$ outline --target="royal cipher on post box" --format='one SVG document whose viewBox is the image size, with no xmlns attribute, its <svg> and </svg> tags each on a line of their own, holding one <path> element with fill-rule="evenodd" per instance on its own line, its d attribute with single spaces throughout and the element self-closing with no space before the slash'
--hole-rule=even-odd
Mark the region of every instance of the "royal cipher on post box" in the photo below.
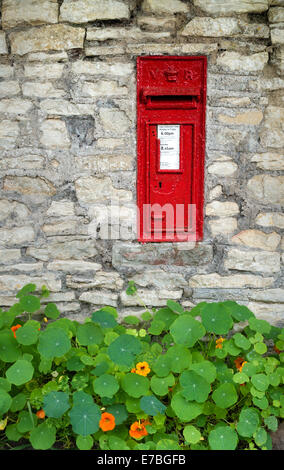
<svg viewBox="0 0 284 470">
<path fill-rule="evenodd" d="M 206 57 L 176 56 L 142 56 L 137 59 L 137 151 L 138 155 L 137 172 L 138 240 L 142 242 L 184 241 L 201 240 L 203 235 L 203 195 L 205 135 L 206 87 Z"/>
</svg>

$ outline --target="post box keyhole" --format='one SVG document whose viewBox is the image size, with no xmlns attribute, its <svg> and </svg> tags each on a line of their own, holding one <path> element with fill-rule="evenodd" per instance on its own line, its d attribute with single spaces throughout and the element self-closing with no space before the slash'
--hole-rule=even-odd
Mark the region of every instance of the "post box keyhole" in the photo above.
<svg viewBox="0 0 284 470">
<path fill-rule="evenodd" d="M 159 182 L 159 188 L 163 187 L 162 186 L 162 182 Z"/>
</svg>

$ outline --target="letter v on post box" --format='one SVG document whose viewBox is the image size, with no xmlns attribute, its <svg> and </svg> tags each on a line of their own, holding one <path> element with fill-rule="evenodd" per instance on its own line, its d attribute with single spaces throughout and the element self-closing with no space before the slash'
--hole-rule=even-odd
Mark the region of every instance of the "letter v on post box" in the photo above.
<svg viewBox="0 0 284 470">
<path fill-rule="evenodd" d="M 194 57 L 156 56 L 143 56 L 137 58 L 137 174 L 138 240 L 142 242 L 191 241 L 201 240 L 203 236 L 204 169 L 205 141 L 206 85 L 207 59 L 203 56 Z"/>
</svg>

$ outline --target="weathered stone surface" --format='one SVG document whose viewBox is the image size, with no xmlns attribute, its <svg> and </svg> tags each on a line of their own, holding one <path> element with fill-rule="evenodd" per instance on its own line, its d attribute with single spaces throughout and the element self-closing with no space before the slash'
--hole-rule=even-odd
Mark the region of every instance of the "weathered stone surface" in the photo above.
<svg viewBox="0 0 284 470">
<path fill-rule="evenodd" d="M 63 221 L 50 223 L 51 224 L 44 224 L 41 228 L 43 232 L 44 232 L 46 236 L 63 235 L 74 235 L 85 234 L 87 233 L 87 229 L 83 222 L 80 218 L 75 218 L 69 219 Z"/>
<path fill-rule="evenodd" d="M 232 161 L 227 160 L 229 161 L 219 162 L 215 162 L 208 166 L 208 173 L 218 176 L 223 177 L 229 177 L 234 176 L 238 169 L 238 168 L 237 164 Z"/>
<path fill-rule="evenodd" d="M 187 13 L 188 11 L 188 5 L 185 3 L 179 0 L 144 0 L 142 4 L 142 9 L 144 12 L 148 12 L 156 14 L 166 14 L 183 13 Z"/>
<path fill-rule="evenodd" d="M 283 327 L 283 303 L 274 303 L 258 302 L 250 301 L 247 306 L 254 313 L 257 318 L 266 320 L 273 325 Z"/>
<path fill-rule="evenodd" d="M 138 289 L 137 292 L 138 295 L 148 307 L 161 307 L 165 306 L 168 298 L 173 298 L 170 292 L 164 294 L 162 291 L 156 290 Z M 128 296 L 125 291 L 120 294 L 120 299 L 121 303 L 125 306 L 141 306 L 141 302 L 139 300 L 136 296 Z M 181 296 L 183 291 L 176 291 L 175 294 L 179 293 L 178 294 L 177 301 Z"/>
<path fill-rule="evenodd" d="M 254 175 L 248 182 L 247 187 L 247 193 L 249 197 L 255 199 L 260 203 L 264 205 L 284 204 L 284 176 L 273 176 L 265 174 Z"/>
<path fill-rule="evenodd" d="M 0 272 L 7 272 L 16 271 L 26 273 L 39 273 L 43 271 L 43 263 L 22 263 L 18 264 L 14 264 L 11 266 L 6 266 L 0 267 Z"/>
<path fill-rule="evenodd" d="M 133 169 L 133 158 L 129 155 L 120 154 L 108 155 L 102 154 L 104 155 L 90 155 L 82 157 L 75 157 L 76 167 L 80 170 L 85 170 L 108 174 L 109 172 L 122 171 L 128 171 Z"/>
<path fill-rule="evenodd" d="M 269 251 L 275 251 L 279 244 L 281 239 L 280 235 L 275 232 L 267 233 L 269 234 L 254 229 L 249 230 L 245 230 L 239 233 L 232 237 L 232 242 L 237 244 L 246 246 L 254 248 L 257 248 Z"/>
<path fill-rule="evenodd" d="M 212 261 L 213 255 L 212 246 L 204 244 L 199 244 L 192 249 L 179 250 L 174 245 L 154 243 L 141 245 L 129 243 L 123 243 L 116 242 L 113 247 L 113 255 L 112 259 L 113 265 L 116 269 L 129 266 L 137 267 L 145 265 L 164 265 L 189 266 L 194 266 L 207 264 Z"/>
<path fill-rule="evenodd" d="M 23 24 L 38 25 L 48 23 L 58 23 L 58 4 L 56 0 L 3 0 L 2 5 L 2 25 L 3 29 L 10 29 Z"/>
<path fill-rule="evenodd" d="M 113 0 L 100 0 L 99 2 L 95 2 L 92 0 L 64 0 L 64 1 L 60 9 L 60 20 L 78 24 L 99 20 L 117 20 L 128 19 L 130 15 L 130 11 L 128 5 L 119 1 Z"/>
<path fill-rule="evenodd" d="M 147 270 L 141 274 L 137 274 L 131 277 L 135 284 L 142 287 L 154 287 L 160 289 L 168 289 L 172 290 L 181 288 L 187 286 L 187 283 L 184 278 L 181 274 L 155 269 L 157 270 Z"/>
<path fill-rule="evenodd" d="M 74 104 L 68 100 L 60 99 L 47 99 L 41 101 L 40 106 L 41 110 L 48 115 L 70 116 L 85 115 L 89 115 L 93 114 L 93 109 L 94 109 L 93 105 L 85 104 Z"/>
<path fill-rule="evenodd" d="M 23 93 L 23 95 L 28 97 L 49 98 L 58 98 L 65 95 L 65 94 L 64 90 L 58 89 L 54 87 L 52 83 L 30 82 L 25 82 L 22 87 Z"/>
<path fill-rule="evenodd" d="M 129 120 L 124 112 L 116 109 L 108 108 L 100 108 L 100 116 L 103 126 L 106 131 L 112 131 L 110 132 L 119 135 L 123 133 L 129 129 L 130 124 Z"/>
<path fill-rule="evenodd" d="M 16 140 L 19 134 L 19 126 L 18 122 L 14 121 L 6 120 L 7 119 L 0 121 L 0 148 L 14 148 L 16 143 Z"/>
<path fill-rule="evenodd" d="M 194 5 L 200 7 L 204 11 L 213 15 L 225 15 L 233 13 L 260 13 L 268 10 L 269 5 L 267 0 L 238 0 L 237 2 L 233 0 L 194 0 Z"/>
<path fill-rule="evenodd" d="M 119 86 L 116 81 L 106 80 L 101 80 L 97 83 L 91 82 L 83 82 L 81 90 L 79 93 L 80 96 L 81 92 L 83 97 L 88 97 L 93 98 L 101 96 L 124 96 L 128 94 L 128 90 L 126 86 Z"/>
<path fill-rule="evenodd" d="M 62 201 L 52 201 L 51 205 L 47 211 L 46 214 L 47 216 L 56 217 L 62 217 L 75 215 L 74 212 L 74 203 L 70 201 L 65 200 L 67 201 L 60 200 Z"/>
<path fill-rule="evenodd" d="M 149 39 L 156 40 L 170 37 L 170 32 L 150 32 L 142 31 L 140 28 L 131 26 L 133 27 L 128 28 L 122 27 L 90 28 L 87 29 L 87 34 L 86 39 L 89 41 L 105 41 L 109 39 L 114 40 L 122 40 L 124 39 L 128 41 L 131 40 L 142 41 L 140 40 Z"/>
<path fill-rule="evenodd" d="M 14 67 L 10 65 L 6 64 L 0 64 L 0 77 L 3 78 L 12 78 L 14 74 Z"/>
<path fill-rule="evenodd" d="M 1 228 L 0 231 L 0 243 L 9 246 L 29 244 L 31 242 L 35 240 L 35 234 L 34 229 L 30 226 L 20 226 L 15 228 L 7 229 Z"/>
<path fill-rule="evenodd" d="M 226 201 L 223 202 L 219 201 L 211 201 L 213 202 L 207 204 L 206 207 L 206 215 L 208 216 L 227 217 L 237 215 L 239 212 L 239 208 L 237 203 L 236 202 Z"/>
<path fill-rule="evenodd" d="M 1 201 L 0 199 L 0 222 L 11 222 L 23 219 L 27 219 L 30 214 L 30 212 L 26 206 L 22 203 L 15 201 L 10 201 L 6 199 L 2 199 Z"/>
<path fill-rule="evenodd" d="M 248 72 L 255 73 L 263 70 L 264 67 L 268 61 L 268 53 L 264 52 L 248 55 L 243 55 L 237 52 L 232 51 L 225 51 L 218 56 L 217 61 L 217 65 L 225 69 L 235 72 L 241 72 L 246 73 Z"/>
<path fill-rule="evenodd" d="M 284 304 L 284 289 L 282 288 L 271 288 L 273 289 L 259 290 L 251 291 L 249 294 L 249 299 L 252 300 L 265 302 L 274 303 L 279 303 L 283 302 Z"/>
<path fill-rule="evenodd" d="M 28 275 L 0 275 L 0 291 L 12 293 L 16 293 L 25 285 L 32 282 L 40 289 L 42 285 L 45 285 L 50 291 L 55 292 L 60 291 L 61 287 L 61 281 L 55 274 L 46 272 L 41 276 L 32 277 Z"/>
<path fill-rule="evenodd" d="M 97 250 L 94 245 L 94 241 L 86 239 L 71 240 L 67 240 L 60 242 L 61 241 L 51 243 L 46 246 L 40 248 L 34 247 L 27 247 L 27 255 L 43 261 L 48 261 L 53 259 L 62 260 L 73 260 L 71 259 L 83 260 L 97 255 Z"/>
<path fill-rule="evenodd" d="M 87 289 L 99 288 L 113 290 L 121 290 L 123 286 L 124 282 L 118 273 L 114 272 L 109 272 L 99 271 L 92 277 L 87 277 L 83 275 L 80 276 L 76 275 L 66 277 L 66 282 L 67 286 L 77 289 L 82 289 L 89 288 Z"/>
<path fill-rule="evenodd" d="M 0 55 L 3 55 L 8 54 L 8 49 L 6 41 L 6 37 L 4 32 L 0 31 Z"/>
<path fill-rule="evenodd" d="M 218 43 L 212 43 L 208 44 L 204 43 L 189 43 L 181 44 L 155 43 L 146 43 L 136 44 L 129 43 L 126 47 L 126 52 L 130 54 L 147 54 L 152 55 L 167 54 L 171 55 L 172 54 L 206 54 L 208 55 L 218 50 Z"/>
<path fill-rule="evenodd" d="M 22 155 L 18 157 L 8 158 L 4 158 L 0 159 L 0 169 L 4 170 L 11 169 L 26 169 L 24 170 L 31 169 L 36 169 L 43 168 L 44 166 L 45 159 L 43 156 L 39 155 Z"/>
<path fill-rule="evenodd" d="M 276 106 L 267 106 L 265 113 L 265 118 L 262 131 L 260 135 L 261 143 L 264 147 L 283 148 L 284 136 L 284 106 L 283 108 Z"/>
<path fill-rule="evenodd" d="M 85 54 L 87 57 L 98 56 L 110 56 L 125 55 L 125 46 L 121 45 L 111 45 L 105 46 L 97 45 L 99 46 L 94 46 L 86 47 L 85 50 Z"/>
<path fill-rule="evenodd" d="M 18 31 L 10 33 L 9 37 L 11 44 L 11 49 L 13 54 L 24 55 L 30 52 L 37 51 L 60 50 L 65 50 L 77 48 L 83 48 L 83 44 L 85 32 L 84 28 L 78 28 L 63 24 L 59 24 L 55 25 L 49 25 L 31 29 L 24 31 Z"/>
<path fill-rule="evenodd" d="M 83 272 L 95 272 L 101 269 L 101 265 L 97 263 L 85 261 L 78 260 L 57 260 L 53 261 L 47 265 L 47 269 L 50 271 L 62 271 L 70 273 Z"/>
<path fill-rule="evenodd" d="M 20 193 L 24 195 L 37 196 L 35 197 L 41 196 L 45 196 L 45 197 L 54 195 L 56 193 L 56 189 L 52 183 L 43 178 L 39 177 L 17 176 L 8 176 L 4 179 L 3 190 L 6 191 L 14 191 Z"/>
<path fill-rule="evenodd" d="M 142 15 L 137 16 L 137 23 L 140 27 L 148 30 L 149 31 L 172 31 L 175 29 L 176 25 L 176 17 L 172 15 L 166 16 L 150 16 L 142 14 Z"/>
<path fill-rule="evenodd" d="M 111 306 L 116 307 L 118 302 L 118 294 L 111 292 L 99 290 L 95 291 L 84 292 L 79 298 L 80 301 L 90 303 L 96 305 L 107 306 Z"/>
<path fill-rule="evenodd" d="M 110 177 L 101 178 L 93 176 L 94 177 L 83 177 L 76 180 L 75 185 L 76 192 L 79 202 L 83 204 L 91 204 L 101 202 L 105 203 L 107 201 L 114 200 L 118 200 L 122 202 L 132 201 L 132 195 L 131 191 L 121 189 L 117 189 L 113 187 Z"/>
<path fill-rule="evenodd" d="M 274 277 L 264 277 L 251 274 L 235 274 L 227 276 L 222 276 L 217 273 L 213 273 L 209 274 L 205 274 L 195 275 L 190 278 L 188 283 L 189 287 L 222 288 L 228 289 L 235 288 L 244 288 L 248 287 L 257 288 L 263 288 L 271 286 L 274 281 Z"/>
<path fill-rule="evenodd" d="M 237 220 L 233 217 L 224 217 L 220 218 L 211 220 L 208 222 L 210 227 L 211 232 L 213 236 L 220 235 L 225 235 L 230 234 L 237 230 L 237 226 L 238 226 Z"/>
<path fill-rule="evenodd" d="M 208 196 L 208 200 L 211 201 L 215 199 L 218 199 L 222 194 L 223 189 L 221 185 L 216 185 L 215 187 L 211 189 Z"/>
<path fill-rule="evenodd" d="M 0 113 L 16 114 L 23 115 L 27 113 L 31 109 L 33 105 L 31 101 L 26 100 L 19 98 L 13 98 L 9 99 L 2 99 L 0 102 Z"/>
<path fill-rule="evenodd" d="M 0 249 L 0 259 L 1 264 L 8 264 L 12 262 L 18 262 L 21 258 L 21 253 L 20 249 Z"/>
<path fill-rule="evenodd" d="M 264 170 L 284 170 L 284 161 L 283 156 L 279 153 L 265 152 L 267 153 L 254 154 L 251 158 L 251 162 L 254 162 L 258 168 L 260 168 Z"/>
<path fill-rule="evenodd" d="M 252 125 L 259 125 L 263 119 L 263 115 L 262 111 L 256 110 L 249 110 L 251 111 L 247 111 L 240 113 L 239 113 L 234 116 L 232 116 L 228 114 L 219 114 L 218 118 L 219 122 L 221 122 L 225 124 L 234 125 L 247 125 L 245 126 Z"/>
<path fill-rule="evenodd" d="M 57 79 L 61 78 L 63 72 L 64 66 L 64 64 L 58 63 L 49 64 L 45 64 L 39 63 L 40 64 L 25 65 L 24 67 L 24 71 L 25 77 L 32 79 L 40 80 Z"/>
<path fill-rule="evenodd" d="M 29 62 L 44 62 L 48 63 L 59 62 L 66 62 L 68 59 L 68 55 L 66 51 L 60 51 L 58 52 L 53 51 L 49 52 L 32 52 L 26 55 L 25 59 Z"/>
<path fill-rule="evenodd" d="M 215 37 L 219 37 L 234 36 L 241 32 L 238 22 L 237 18 L 219 18 L 215 19 L 208 17 L 196 17 L 191 20 L 182 30 L 180 33 L 181 36 L 194 36 Z"/>
<path fill-rule="evenodd" d="M 4 97 L 9 96 L 17 95 L 20 91 L 20 89 L 19 85 L 17 81 L 4 81 L 0 82 L 0 98 Z"/>
<path fill-rule="evenodd" d="M 270 32 L 271 34 L 271 43 L 274 45 L 284 45 L 284 29 L 276 28 L 271 28 Z"/>
<path fill-rule="evenodd" d="M 133 64 L 129 63 L 123 63 L 119 62 L 113 63 L 107 63 L 100 61 L 83 61 L 79 60 L 72 63 L 72 71 L 74 74 L 95 75 L 100 75 L 104 76 L 104 77 L 108 75 L 113 76 L 127 76 L 131 74 L 133 70 Z"/>
<path fill-rule="evenodd" d="M 268 19 L 270 23 L 273 23 L 284 22 L 284 8 L 278 7 L 274 7 L 276 8 L 270 8 L 268 12 Z"/>
<path fill-rule="evenodd" d="M 235 270 L 241 271 L 245 271 L 260 272 L 270 274 L 274 273 L 279 272 L 280 268 L 280 254 L 278 253 L 267 251 L 255 251 L 243 250 L 235 248 L 231 248 L 228 252 L 227 258 L 224 263 L 225 268 Z"/>
<path fill-rule="evenodd" d="M 280 213 L 277 213 L 271 212 L 269 213 L 262 213 L 258 214 L 255 220 L 256 224 L 261 226 L 268 227 L 276 227 L 282 229 L 284 229 L 284 214 Z"/>
<path fill-rule="evenodd" d="M 47 148 L 56 149 L 65 149 L 70 147 L 70 143 L 68 134 L 65 123 L 58 119 L 48 119 L 42 123 L 40 129 L 42 133 L 40 140 L 42 145 Z"/>
</svg>

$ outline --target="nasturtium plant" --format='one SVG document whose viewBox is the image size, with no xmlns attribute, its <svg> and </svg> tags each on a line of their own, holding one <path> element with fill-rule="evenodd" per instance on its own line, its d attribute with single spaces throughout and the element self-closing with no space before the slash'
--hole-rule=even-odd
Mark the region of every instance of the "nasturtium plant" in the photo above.
<svg viewBox="0 0 284 470">
<path fill-rule="evenodd" d="M 239 450 L 251 449 L 268 450 L 272 448 L 271 432 L 275 432 L 284 416 L 284 329 L 257 318 L 247 307 L 232 301 L 216 302 L 201 302 L 188 311 L 171 298 L 159 309 L 149 309 L 145 304 L 145 311 L 140 316 L 130 315 L 119 321 L 115 307 L 105 306 L 91 313 L 90 317 L 80 322 L 61 317 L 60 309 L 52 302 L 48 302 L 49 290 L 44 286 L 38 289 L 34 283 L 22 287 L 16 296 L 17 302 L 6 310 L 0 310 L 0 431 L 1 443 L 8 448 L 32 448 L 40 450 L 63 448 L 114 450 L 166 451 L 171 450 Z M 136 296 L 142 306 L 135 283 L 130 281 L 126 294 Z"/>
</svg>

